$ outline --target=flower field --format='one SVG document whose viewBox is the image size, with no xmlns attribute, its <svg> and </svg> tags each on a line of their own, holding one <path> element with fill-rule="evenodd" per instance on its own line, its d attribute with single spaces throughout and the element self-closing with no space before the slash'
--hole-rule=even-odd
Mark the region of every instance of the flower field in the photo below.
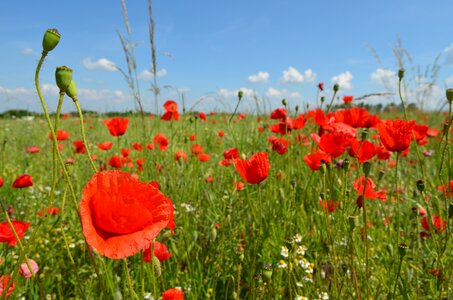
<svg viewBox="0 0 453 300">
<path fill-rule="evenodd" d="M 304 110 L 284 100 L 281 107 L 262 115 L 238 113 L 200 112 L 183 113 L 175 100 L 162 101 L 160 115 L 131 114 L 115 117 L 83 113 L 79 105 L 71 68 L 57 68 L 56 83 L 60 90 L 60 99 L 43 99 L 39 91 L 39 68 L 58 42 L 56 33 L 48 31 L 43 43 L 44 53 L 37 68 L 36 81 L 44 116 L 0 120 L 0 200 L 2 211 L 0 221 L 0 298 L 28 299 L 424 299 L 452 297 L 453 275 L 453 231 L 452 113 L 453 90 L 447 90 L 445 101 L 449 103 L 449 110 L 439 114 L 406 109 L 404 95 L 400 98 L 402 110 L 368 111 L 349 95 L 339 107 L 331 105 L 340 86 L 335 84 L 331 103 L 321 102 L 318 108 Z M 45 105 L 51 101 L 74 101 L 74 114 L 48 114 Z M 245 96 L 239 91 L 238 107 Z M 405 78 L 402 69 L 399 75 L 400 84 Z"/>
</svg>

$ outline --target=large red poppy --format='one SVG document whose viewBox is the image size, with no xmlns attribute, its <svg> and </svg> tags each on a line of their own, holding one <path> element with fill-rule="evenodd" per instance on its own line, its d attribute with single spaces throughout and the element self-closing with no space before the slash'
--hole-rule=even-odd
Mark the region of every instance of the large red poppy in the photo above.
<svg viewBox="0 0 453 300">
<path fill-rule="evenodd" d="M 7 291 L 5 292 L 6 287 L 9 285 L 10 281 L 12 281 L 12 276 L 8 274 L 6 275 L 4 275 L 0 276 L 0 295 L 3 295 L 6 297 L 9 297 L 14 290 L 15 286 L 15 284 L 13 281 L 12 283 L 9 287 Z M 5 296 L 4 294 L 5 293 Z"/>
<path fill-rule="evenodd" d="M 12 186 L 14 188 L 24 188 L 29 187 L 33 185 L 32 177 L 31 176 L 27 174 L 23 174 L 16 178 Z"/>
<path fill-rule="evenodd" d="M 163 134 L 159 133 L 154 136 L 153 141 L 156 144 L 158 144 L 161 151 L 166 151 L 167 148 L 169 143 L 167 137 Z"/>
<path fill-rule="evenodd" d="M 317 143 L 320 149 L 327 153 L 334 158 L 336 158 L 342 155 L 348 147 L 350 143 L 349 142 L 351 139 L 351 135 L 341 132 L 334 132 L 330 133 L 324 134 L 320 137 L 315 134 L 311 134 L 312 139 Z"/>
<path fill-rule="evenodd" d="M 112 136 L 120 136 L 124 135 L 126 131 L 128 126 L 129 120 L 128 118 L 111 118 L 113 119 L 105 120 L 103 121 Z"/>
<path fill-rule="evenodd" d="M 135 254 L 148 246 L 164 228 L 174 229 L 174 208 L 171 200 L 165 196 L 158 190 L 146 182 L 141 182 L 129 173 L 117 171 L 103 171 L 95 174 L 85 187 L 82 193 L 80 209 L 83 230 L 87 243 L 104 256 L 114 259 L 124 258 Z"/>
<path fill-rule="evenodd" d="M 8 246 L 14 246 L 17 242 L 17 241 L 7 221 L 2 223 L 0 223 L 0 243 L 8 242 Z M 15 220 L 12 220 L 11 222 L 20 240 L 21 239 L 22 239 L 24 235 L 30 224 L 29 222 L 23 222 Z"/>
<path fill-rule="evenodd" d="M 154 256 L 158 258 L 160 262 L 163 262 L 167 260 L 172 256 L 165 245 L 159 242 L 155 241 L 154 244 Z M 151 262 L 151 253 L 152 243 L 144 250 L 143 255 L 143 261 L 147 262 Z"/>
<path fill-rule="evenodd" d="M 179 120 L 179 116 L 178 107 L 176 102 L 172 100 L 167 100 L 164 104 L 164 109 L 167 111 L 162 115 L 161 119 L 166 121 L 170 121 L 171 119 L 178 120 Z"/>
<path fill-rule="evenodd" d="M 162 300 L 184 300 L 184 292 L 180 289 L 176 288 L 172 288 L 163 292 L 162 296 Z"/>
<path fill-rule="evenodd" d="M 353 157 L 357 157 L 358 161 L 362 163 L 366 162 L 367 161 L 373 157 L 377 152 L 377 150 L 374 144 L 368 141 L 359 141 L 354 138 L 350 140 L 350 147 L 348 153 L 349 155 Z"/>
<path fill-rule="evenodd" d="M 383 144 L 388 151 L 395 152 L 403 151 L 408 149 L 412 138 L 412 132 L 415 122 L 416 121 L 394 120 L 386 120 L 378 124 L 377 127 L 381 140 Z"/>
<path fill-rule="evenodd" d="M 257 184 L 263 181 L 267 178 L 270 167 L 268 156 L 268 152 L 257 152 L 248 160 L 236 159 L 234 162 L 236 170 L 245 181 L 250 184 Z"/>
<path fill-rule="evenodd" d="M 366 178 L 365 176 L 361 176 L 354 181 L 353 186 L 359 195 L 360 196 L 364 195 L 366 197 L 364 198 L 373 199 L 377 199 L 386 200 L 386 194 L 384 190 L 377 191 L 373 190 L 376 188 L 376 184 L 374 182 L 371 178 Z"/>
<path fill-rule="evenodd" d="M 70 135 L 67 131 L 63 130 L 58 130 L 57 133 L 57 140 L 60 141 L 66 140 L 68 139 Z M 52 134 L 53 133 L 49 132 L 49 139 L 52 139 Z"/>
<path fill-rule="evenodd" d="M 322 163 L 331 163 L 331 159 L 330 155 L 321 150 L 319 150 L 316 152 L 307 154 L 304 158 L 304 161 L 308 166 L 311 170 L 315 171 L 319 170 L 320 167 Z"/>
</svg>

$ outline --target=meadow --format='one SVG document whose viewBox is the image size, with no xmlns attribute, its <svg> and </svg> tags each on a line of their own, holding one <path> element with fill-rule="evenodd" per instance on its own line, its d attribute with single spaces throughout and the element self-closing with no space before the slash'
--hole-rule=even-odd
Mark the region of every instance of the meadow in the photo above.
<svg viewBox="0 0 453 300">
<path fill-rule="evenodd" d="M 0 298 L 28 299 L 227 299 L 448 299 L 452 292 L 453 261 L 451 232 L 453 228 L 451 132 L 453 90 L 447 90 L 448 111 L 437 113 L 406 109 L 403 95 L 399 109 L 382 112 L 369 112 L 351 97 L 335 108 L 332 103 L 340 86 L 335 85 L 333 97 L 312 110 L 296 107 L 284 100 L 281 107 L 265 114 L 182 112 L 175 101 L 161 101 L 161 115 L 135 113 L 117 118 L 83 113 L 49 115 L 45 108 L 43 116 L 0 119 L 0 199 L 2 210 L 0 229 Z M 59 68 L 56 80 L 61 92 L 60 101 L 73 101 L 78 111 L 77 91 L 69 68 Z M 58 100 L 41 98 L 43 104 Z M 404 79 L 404 72 L 400 69 L 400 84 Z M 238 107 L 244 96 L 238 93 Z"/>
</svg>

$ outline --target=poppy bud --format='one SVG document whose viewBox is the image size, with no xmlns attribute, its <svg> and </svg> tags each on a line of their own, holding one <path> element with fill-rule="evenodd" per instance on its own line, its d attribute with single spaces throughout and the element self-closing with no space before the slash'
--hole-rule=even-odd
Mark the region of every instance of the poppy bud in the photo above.
<svg viewBox="0 0 453 300">
<path fill-rule="evenodd" d="M 42 44 L 43 48 L 43 52 L 47 52 L 46 53 L 51 51 L 56 47 L 60 40 L 60 36 L 61 37 L 57 29 L 48 29 L 45 33 L 44 35 Z"/>
<path fill-rule="evenodd" d="M 75 99 L 77 98 L 77 88 L 75 83 L 74 80 L 71 80 L 71 81 L 65 92 L 70 98 Z"/>
<path fill-rule="evenodd" d="M 325 99 L 325 98 L 323 95 L 320 99 L 321 103 L 324 103 Z"/>
<path fill-rule="evenodd" d="M 451 89 L 447 89 L 446 92 L 446 96 L 448 101 L 451 102 L 453 101 L 453 89 L 449 88 Z"/>
<path fill-rule="evenodd" d="M 350 161 L 347 159 L 345 159 L 342 164 L 342 168 L 347 172 L 349 169 Z"/>
<path fill-rule="evenodd" d="M 335 83 L 333 87 L 333 91 L 335 92 L 339 92 L 338 91 L 340 87 L 338 83 Z"/>
<path fill-rule="evenodd" d="M 154 274 L 156 277 L 160 277 L 162 273 L 161 264 L 157 256 L 153 256 L 154 273 Z"/>
<path fill-rule="evenodd" d="M 58 68 L 57 66 L 55 73 L 55 77 L 56 83 L 60 90 L 64 92 L 69 86 L 72 80 L 72 69 L 69 68 L 65 66 L 59 66 Z"/>
<path fill-rule="evenodd" d="M 285 99 L 282 99 L 282 106 L 283 104 L 286 108 L 287 104 L 288 104 L 287 99 L 283 98 Z"/>
<path fill-rule="evenodd" d="M 295 108 L 296 115 L 298 113 L 299 109 L 299 105 L 296 105 Z"/>
<path fill-rule="evenodd" d="M 448 215 L 449 218 L 453 218 L 453 202 L 450 202 L 449 206 Z"/>
<path fill-rule="evenodd" d="M 265 263 L 263 266 L 263 274 L 266 279 L 269 280 L 271 279 L 273 271 L 272 269 L 272 265 L 268 263 Z"/>
<path fill-rule="evenodd" d="M 243 96 L 243 94 L 244 94 L 242 90 L 239 90 L 238 92 L 238 96 L 239 100 L 241 100 Z"/>
<path fill-rule="evenodd" d="M 349 222 L 349 226 L 351 233 L 358 224 L 358 216 L 349 216 L 348 218 Z"/>
<path fill-rule="evenodd" d="M 400 80 L 402 80 L 404 76 L 405 72 L 405 70 L 406 69 L 403 68 L 399 69 L 398 74 L 399 81 Z"/>
<path fill-rule="evenodd" d="M 416 184 L 417 188 L 420 192 L 423 192 L 425 188 L 424 181 L 422 180 L 417 180 Z"/>
<path fill-rule="evenodd" d="M 366 129 L 364 129 L 361 134 L 361 139 L 364 140 L 365 140 L 368 134 L 368 130 Z"/>
<path fill-rule="evenodd" d="M 405 255 L 407 251 L 408 247 L 407 245 L 402 243 L 403 244 L 399 244 L 398 248 L 398 252 L 401 258 L 403 258 Z"/>
<path fill-rule="evenodd" d="M 385 171 L 384 170 L 380 170 L 378 176 L 378 181 L 380 181 L 384 175 L 385 173 Z"/>
<path fill-rule="evenodd" d="M 371 167 L 371 163 L 369 163 L 368 161 L 364 163 L 363 166 L 363 170 L 366 177 L 368 177 L 370 173 Z"/>
</svg>

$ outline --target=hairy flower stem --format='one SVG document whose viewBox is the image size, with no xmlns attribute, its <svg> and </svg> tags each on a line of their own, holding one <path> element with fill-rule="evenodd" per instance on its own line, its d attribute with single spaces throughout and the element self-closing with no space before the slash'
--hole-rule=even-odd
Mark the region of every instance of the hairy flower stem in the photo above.
<svg viewBox="0 0 453 300">
<path fill-rule="evenodd" d="M 46 120 L 50 131 L 52 135 L 52 139 L 54 150 L 58 147 L 55 131 L 50 118 L 48 111 L 47 106 L 42 95 L 39 84 L 39 73 L 47 53 L 46 51 L 43 51 L 35 72 L 35 85 L 37 92 L 44 114 Z M 62 157 L 59 151 L 57 151 L 56 154 L 64 175 L 65 181 L 66 181 L 70 191 L 75 209 L 76 209 L 80 224 L 82 224 L 81 219 L 80 213 L 78 209 L 77 199 L 73 185 L 70 179 L 69 175 Z M 95 269 L 96 274 L 99 279 L 100 286 L 106 296 L 108 295 L 101 277 L 99 271 L 98 267 L 94 258 L 92 251 L 89 246 L 85 239 L 85 243 L 89 253 L 93 265 Z"/>
<path fill-rule="evenodd" d="M 230 124 L 233 118 L 237 112 L 239 106 L 242 98 L 240 95 L 238 98 L 238 100 L 237 104 L 230 118 L 228 123 Z"/>
<path fill-rule="evenodd" d="M 399 277 L 400 277 L 400 275 L 402 264 L 404 258 L 403 255 L 400 259 L 397 273 L 395 280 L 392 296 L 392 299 L 395 299 L 396 293 L 396 289 Z"/>
<path fill-rule="evenodd" d="M 334 92 L 329 105 L 327 108 L 326 115 L 329 113 L 332 107 L 333 102 L 337 93 L 337 91 L 334 91 Z"/>
<path fill-rule="evenodd" d="M 357 299 L 360 300 L 361 300 L 361 294 L 359 289 L 357 280 L 357 276 L 354 265 L 354 248 L 353 235 L 353 231 L 351 230 L 349 245 L 350 243 L 350 254 L 351 272 L 351 276 L 353 281 Z"/>
<path fill-rule="evenodd" d="M 365 174 L 364 185 L 362 195 L 363 220 L 364 225 L 364 229 L 365 251 L 365 258 L 366 256 L 365 265 L 365 271 L 366 293 L 366 298 L 369 299 L 369 286 L 368 281 L 370 277 L 369 264 L 369 251 L 368 230 L 368 222 L 367 218 L 366 199 L 366 195 L 365 197 L 367 183 L 368 175 L 369 174 Z"/>
<path fill-rule="evenodd" d="M 80 125 L 83 143 L 84 143 L 91 166 L 94 172 L 97 172 L 97 169 L 93 161 L 89 148 L 86 138 L 84 122 L 83 114 L 81 109 L 77 98 L 75 97 L 72 98 L 72 99 L 77 109 L 80 121 Z"/>
<path fill-rule="evenodd" d="M 127 263 L 127 259 L 122 259 L 123 262 L 124 272 L 126 275 L 127 282 L 129 290 L 130 296 L 136 299 L 139 299 L 133 288 L 132 282 L 129 270 Z"/>
<path fill-rule="evenodd" d="M 395 182 L 396 202 L 396 231 L 397 237 L 396 235 L 397 240 L 395 241 L 397 241 L 396 245 L 399 245 L 400 233 L 400 205 L 398 181 L 398 172 L 399 160 L 400 152 L 397 152 L 395 170 Z"/>
<path fill-rule="evenodd" d="M 58 146 L 57 148 L 53 147 L 52 160 L 53 169 L 52 180 L 51 189 L 49 199 L 49 209 L 52 205 L 54 196 L 57 182 L 58 174 L 58 167 L 57 156 Z M 55 133 L 59 132 L 58 131 L 59 121 L 59 117 L 65 93 L 61 91 L 60 91 L 58 103 L 57 108 L 55 115 L 54 126 Z"/>
</svg>

